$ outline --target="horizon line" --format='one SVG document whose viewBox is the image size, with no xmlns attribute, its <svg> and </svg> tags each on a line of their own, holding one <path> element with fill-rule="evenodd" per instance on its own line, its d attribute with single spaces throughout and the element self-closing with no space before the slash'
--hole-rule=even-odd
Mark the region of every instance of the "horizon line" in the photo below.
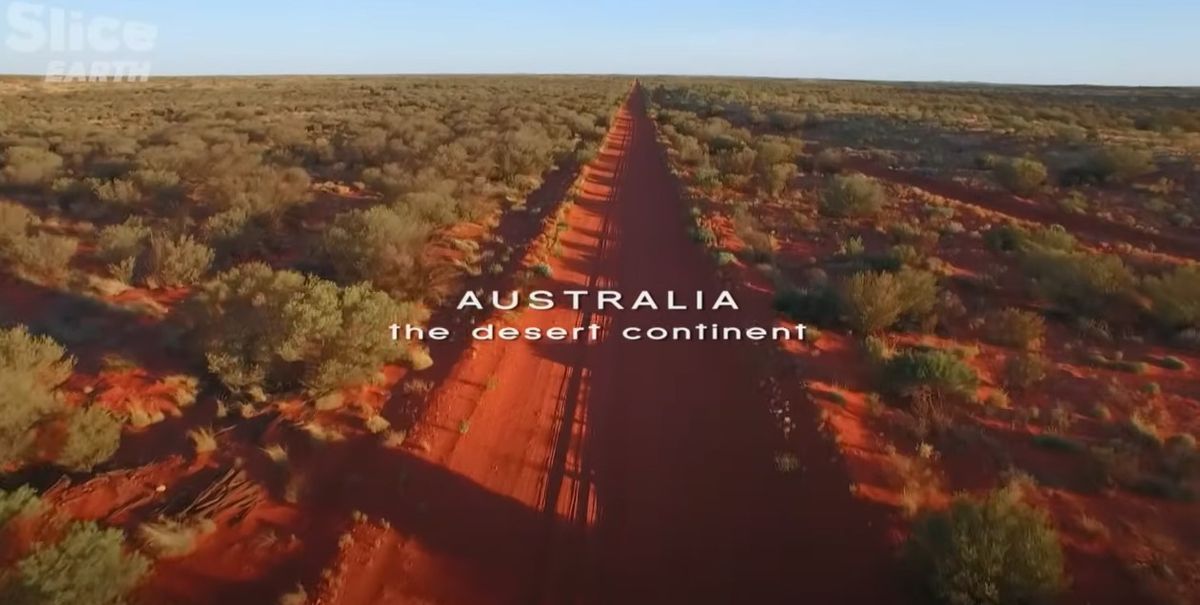
<svg viewBox="0 0 1200 605">
<path fill-rule="evenodd" d="M 419 76 L 436 77 L 565 77 L 696 78 L 858 83 L 967 85 L 1023 87 L 1067 87 L 1163 89 L 1200 89 L 1200 83 L 1192 84 L 1102 84 L 1083 82 L 1039 83 L 1004 81 L 932 79 L 886 79 L 730 74 L 643 73 L 615 72 L 549 72 L 527 71 L 497 72 L 415 72 L 270 72 L 237 74 L 233 73 L 187 73 L 151 75 L 146 83 L 161 79 L 218 78 L 309 78 L 332 77 L 358 78 L 373 77 L 415 77 Z M 46 73 L 0 73 L 0 79 L 27 78 L 45 79 Z M 54 84 L 73 84 L 88 83 L 85 79 L 60 82 L 48 82 Z"/>
</svg>

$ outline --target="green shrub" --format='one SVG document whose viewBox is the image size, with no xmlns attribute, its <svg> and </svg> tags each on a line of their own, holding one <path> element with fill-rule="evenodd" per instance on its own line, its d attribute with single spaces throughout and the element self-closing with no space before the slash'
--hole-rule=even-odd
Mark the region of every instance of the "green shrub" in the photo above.
<svg viewBox="0 0 1200 605">
<path fill-rule="evenodd" d="M 895 354 L 884 363 L 882 374 L 885 387 L 893 393 L 905 394 L 922 387 L 933 389 L 937 393 L 971 399 L 979 385 L 979 379 L 974 369 L 951 352 L 938 350 L 908 349 Z"/>
<path fill-rule="evenodd" d="M 136 263 L 134 274 L 137 281 L 150 288 L 175 287 L 197 283 L 204 277 L 212 263 L 214 256 L 214 252 L 188 235 L 175 239 L 152 235 L 147 245 Z"/>
<path fill-rule="evenodd" d="M 996 179 L 1002 186 L 1019 195 L 1030 195 L 1040 190 L 1047 181 L 1048 175 L 1045 165 L 1035 160 L 1027 158 L 1015 158 L 999 163 L 994 169 Z"/>
<path fill-rule="evenodd" d="M 42 546 L 17 563 L 15 573 L 0 586 L 0 601 L 17 605 L 118 605 L 125 602 L 125 596 L 138 584 L 149 569 L 149 563 L 142 555 L 126 553 L 123 533 L 116 529 L 102 529 L 93 522 L 80 522 L 72 524 L 59 542 Z"/>
<path fill-rule="evenodd" d="M 402 343 L 391 342 L 386 326 L 420 322 L 426 317 L 417 305 L 396 303 L 385 294 L 361 284 L 342 289 L 332 282 L 290 271 L 275 271 L 261 263 L 250 263 L 229 270 L 200 288 L 180 309 L 180 318 L 193 332 L 196 349 L 207 361 L 209 370 L 233 392 L 286 392 L 300 387 L 317 394 L 342 385 L 362 381 L 374 375 L 382 364 L 399 358 L 405 352 Z"/>
<path fill-rule="evenodd" d="M 1175 356 L 1166 356 L 1152 360 L 1155 364 L 1165 369 L 1176 371 L 1184 371 L 1190 368 L 1187 363 Z"/>
<path fill-rule="evenodd" d="M 4 153 L 2 160 L 3 168 L 0 168 L 0 180 L 7 186 L 19 188 L 40 188 L 50 186 L 58 175 L 63 165 L 63 158 L 48 150 L 39 148 L 23 146 L 16 146 L 8 148 Z"/>
<path fill-rule="evenodd" d="M 130 219 L 121 224 L 105 227 L 99 232 L 95 252 L 97 259 L 109 266 L 111 272 L 114 267 L 126 264 L 130 261 L 136 259 L 144 249 L 151 232 L 150 228 L 137 219 Z M 128 283 L 132 276 L 128 279 L 121 280 Z"/>
<path fill-rule="evenodd" d="M 882 210 L 885 198 L 884 188 L 875 180 L 860 173 L 847 176 L 834 176 L 827 183 L 820 196 L 819 207 L 821 214 L 832 217 L 845 218 L 867 217 L 878 213 Z"/>
<path fill-rule="evenodd" d="M 1048 374 L 1051 367 L 1048 361 L 1042 356 L 1035 353 L 1025 353 L 1009 357 L 1004 367 L 1004 382 L 1009 389 L 1019 391 L 1029 389 L 1044 380 Z"/>
<path fill-rule="evenodd" d="M 35 490 L 27 486 L 23 486 L 11 491 L 0 490 L 0 531 L 2 531 L 5 525 L 11 520 L 18 517 L 34 514 L 42 508 L 42 501 Z"/>
<path fill-rule="evenodd" d="M 1124 182 L 1132 180 L 1151 172 L 1156 168 L 1153 156 L 1150 152 L 1122 146 L 1100 148 L 1089 157 L 1086 166 L 1087 172 L 1093 175 L 1101 182 Z"/>
<path fill-rule="evenodd" d="M 807 288 L 799 288 L 787 286 L 777 289 L 773 301 L 773 306 L 775 310 L 786 315 L 793 320 L 806 322 L 818 325 L 827 325 L 837 320 L 839 313 L 839 302 L 837 292 L 830 288 L 818 285 Z"/>
<path fill-rule="evenodd" d="M 423 249 L 431 233 L 430 223 L 414 215 L 407 209 L 377 206 L 366 210 L 357 210 L 340 214 L 324 235 L 319 246 L 319 255 L 333 269 L 333 276 L 340 284 L 351 284 L 367 280 L 378 288 L 399 297 L 413 299 L 429 294 L 430 286 L 436 286 L 434 271 L 423 258 Z"/>
<path fill-rule="evenodd" d="M 1064 558 L 1057 536 L 1046 514 L 1021 502 L 1012 488 L 994 492 L 980 499 L 960 495 L 947 510 L 927 514 L 916 522 L 905 546 L 905 558 L 931 596 L 939 602 L 951 605 L 997 605 L 1041 603 L 1050 602 L 1065 589 Z"/>
<path fill-rule="evenodd" d="M 1200 268 L 1195 265 L 1185 265 L 1176 268 L 1173 272 L 1157 277 L 1147 277 L 1143 282 L 1143 289 L 1151 302 L 1151 313 L 1156 320 L 1165 326 L 1174 329 L 1182 329 L 1192 327 L 1200 327 Z"/>
<path fill-rule="evenodd" d="M 22 327 L 0 331 L 0 467 L 17 466 L 26 461 L 39 430 L 46 422 L 60 413 L 63 407 L 56 394 L 56 389 L 71 375 L 75 360 L 66 356 L 64 350 L 49 338 L 32 336 Z"/>
<path fill-rule="evenodd" d="M 11 263 L 21 272 L 32 277 L 54 282 L 62 281 L 68 273 L 70 263 L 78 247 L 78 243 L 74 238 L 43 233 L 38 233 L 31 236 L 19 237 L 9 241 L 6 246 L 0 241 L 0 261 Z"/>
<path fill-rule="evenodd" d="M 1118 256 L 1105 254 L 1073 253 L 1040 250 L 1027 255 L 1023 264 L 1037 291 L 1044 297 L 1067 310 L 1086 315 L 1098 315 L 1116 305 L 1128 302 L 1134 293 L 1135 279 L 1132 273 Z"/>
<path fill-rule="evenodd" d="M 1040 348 L 1045 335 L 1045 323 L 1041 315 L 1013 308 L 1008 308 L 991 313 L 986 317 L 984 325 L 984 333 L 987 340 L 994 344 L 1026 350 L 1035 350 Z"/>
<path fill-rule="evenodd" d="M 863 334 L 873 333 L 890 328 L 902 319 L 919 322 L 930 316 L 937 303 L 938 296 L 936 277 L 930 273 L 906 268 L 896 273 L 874 272 L 859 272 L 845 281 L 839 293 L 839 306 L 843 320 L 852 328 Z"/>
<path fill-rule="evenodd" d="M 92 406 L 75 411 L 67 416 L 66 425 L 66 440 L 58 454 L 56 462 L 63 467 L 77 471 L 90 471 L 97 465 L 109 459 L 117 450 L 120 444 L 122 428 L 122 424 L 103 408 Z"/>
</svg>

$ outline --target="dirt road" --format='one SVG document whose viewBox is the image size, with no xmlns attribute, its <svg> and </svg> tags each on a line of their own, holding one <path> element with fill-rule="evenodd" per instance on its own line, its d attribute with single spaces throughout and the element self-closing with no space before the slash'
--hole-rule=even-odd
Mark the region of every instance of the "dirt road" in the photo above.
<svg viewBox="0 0 1200 605">
<path fill-rule="evenodd" d="M 800 428 L 788 444 L 774 427 L 759 386 L 764 375 L 762 350 L 737 342 L 632 342 L 610 337 L 594 343 L 486 342 L 462 357 L 437 392 L 423 426 L 409 440 L 421 444 L 420 453 L 401 454 L 386 463 L 404 473 L 402 500 L 365 512 L 386 518 L 390 527 L 351 570 L 333 602 L 345 605 L 404 603 L 604 603 L 898 603 L 891 557 L 879 516 L 851 497 L 844 474 L 810 418 L 799 418 Z M 685 233 L 682 204 L 639 94 L 635 92 L 620 112 L 597 159 L 584 171 L 583 194 L 571 213 L 546 289 L 617 289 L 624 293 L 719 292 L 712 264 Z M 684 326 L 714 322 L 733 325 L 770 322 L 766 293 L 743 292 L 737 296 L 743 311 L 575 311 L 563 306 L 547 311 L 526 310 L 511 321 L 519 328 L 601 324 L 608 335 L 625 326 Z M 775 455 L 786 448 L 798 454 L 804 469 L 787 474 L 776 470 Z"/>
</svg>

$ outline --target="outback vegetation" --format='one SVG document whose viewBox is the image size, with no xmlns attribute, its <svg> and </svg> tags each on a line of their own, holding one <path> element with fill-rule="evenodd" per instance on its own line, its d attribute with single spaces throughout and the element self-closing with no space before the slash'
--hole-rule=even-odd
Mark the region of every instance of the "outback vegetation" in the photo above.
<svg viewBox="0 0 1200 605">
<path fill-rule="evenodd" d="M 483 279 L 504 280 L 522 273 L 523 247 L 564 197 L 573 174 L 594 156 L 629 83 L 621 78 L 323 78 L 167 79 L 127 86 L 64 85 L 50 89 L 16 77 L 0 81 L 0 486 L 0 601 L 25 605 L 110 604 L 167 598 L 155 560 L 188 558 L 239 539 L 255 542 L 254 556 L 290 557 L 275 532 L 252 520 L 278 502 L 303 508 L 315 446 L 343 441 L 353 433 L 395 448 L 431 388 L 414 374 L 436 363 L 429 349 L 389 337 L 389 324 L 424 324 L 447 297 Z M 274 475 L 249 479 L 245 465 L 269 460 Z M 121 499 L 146 487 L 133 503 Z"/>
<path fill-rule="evenodd" d="M 789 352 L 824 428 L 844 454 L 857 496 L 895 509 L 900 529 L 909 535 L 903 558 L 915 590 L 933 601 L 958 604 L 1051 602 L 1067 592 L 1082 600 L 1111 598 L 1101 577 L 1129 578 L 1127 599 L 1179 604 L 1195 597 L 1200 586 L 1177 575 L 1200 564 L 1200 545 L 1179 533 L 1197 509 L 1196 395 L 1198 235 L 1193 223 L 1200 217 L 1200 125 L 1194 91 L 661 78 L 647 83 L 660 140 L 668 149 L 671 168 L 686 188 L 692 233 L 714 258 L 714 269 L 733 279 L 763 279 L 774 285 L 776 311 L 819 329 L 802 350 Z M 1108 553 L 1111 565 L 1077 563 L 1067 553 L 1080 548 Z M 758 165 L 778 162 L 787 182 L 768 186 Z M 790 152 L 757 157 L 765 141 Z M 1157 572 L 1145 567 L 1146 556 L 1162 563 Z M 770 240 L 771 255 L 757 242 Z"/>
</svg>

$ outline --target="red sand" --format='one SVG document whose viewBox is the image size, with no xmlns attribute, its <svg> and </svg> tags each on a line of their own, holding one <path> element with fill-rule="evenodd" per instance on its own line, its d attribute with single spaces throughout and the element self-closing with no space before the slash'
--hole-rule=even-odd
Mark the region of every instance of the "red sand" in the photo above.
<svg viewBox="0 0 1200 605">
<path fill-rule="evenodd" d="M 628 342 L 612 337 L 598 343 L 481 342 L 459 360 L 437 393 L 421 426 L 408 440 L 424 453 L 379 455 L 364 464 L 403 480 L 400 495 L 366 494 L 368 517 L 385 519 L 392 529 L 385 532 L 353 531 L 362 538 L 339 555 L 335 579 L 327 582 L 316 602 L 348 605 L 402 603 L 894 603 L 902 601 L 880 512 L 852 498 L 844 472 L 810 418 L 803 418 L 789 445 L 774 426 L 761 386 L 764 376 L 761 348 L 734 342 Z M 713 264 L 687 237 L 678 187 L 669 172 L 637 91 L 620 112 L 599 157 L 584 173 L 583 195 L 570 214 L 560 256 L 550 259 L 553 275 L 540 288 L 615 288 L 623 292 L 720 290 Z M 739 293 L 743 312 L 675 311 L 525 311 L 513 320 L 518 328 L 604 324 L 609 335 L 624 326 L 770 323 L 766 294 Z M 799 453 L 803 471 L 785 474 L 775 470 L 774 455 L 786 447 Z"/>
</svg>

